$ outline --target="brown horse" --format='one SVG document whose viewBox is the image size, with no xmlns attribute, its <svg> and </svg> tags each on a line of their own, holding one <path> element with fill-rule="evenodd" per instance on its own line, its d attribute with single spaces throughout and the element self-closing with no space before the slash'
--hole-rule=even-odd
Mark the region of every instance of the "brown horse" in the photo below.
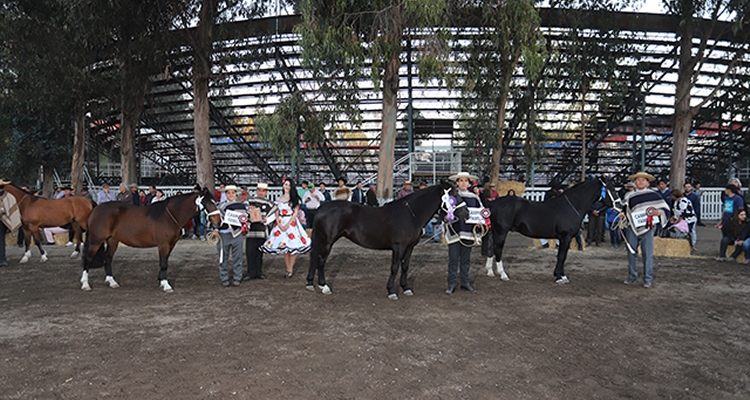
<svg viewBox="0 0 750 400">
<path fill-rule="evenodd" d="M 4 189 L 15 197 L 21 214 L 22 224 L 25 240 L 25 253 L 19 263 L 26 263 L 31 255 L 30 246 L 30 239 L 33 237 L 40 252 L 42 262 L 47 261 L 47 256 L 42 247 L 40 228 L 61 226 L 70 223 L 77 240 L 74 251 L 70 257 L 78 256 L 82 240 L 82 231 L 87 229 L 89 215 L 92 211 L 93 205 L 91 201 L 85 198 L 75 196 L 52 200 L 35 197 L 30 193 L 13 185 L 6 185 Z"/>
<path fill-rule="evenodd" d="M 106 274 L 105 282 L 112 288 L 120 287 L 112 276 L 112 258 L 120 242 L 132 247 L 143 248 L 158 247 L 160 270 L 158 278 L 162 289 L 168 293 L 173 291 L 167 280 L 168 258 L 180 237 L 182 227 L 202 210 L 206 209 L 208 218 L 216 228 L 221 224 L 221 215 L 214 201 L 213 196 L 206 188 L 201 191 L 178 196 L 144 207 L 112 202 L 99 205 L 92 212 L 89 219 L 89 228 L 86 241 L 84 245 L 82 284 L 82 290 L 91 290 L 88 281 L 88 269 L 104 266 Z"/>
</svg>

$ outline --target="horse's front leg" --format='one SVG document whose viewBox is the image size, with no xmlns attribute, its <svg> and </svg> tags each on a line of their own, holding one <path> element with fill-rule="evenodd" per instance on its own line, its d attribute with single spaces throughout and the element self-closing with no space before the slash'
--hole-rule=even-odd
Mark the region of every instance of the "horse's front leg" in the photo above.
<svg viewBox="0 0 750 400">
<path fill-rule="evenodd" d="M 403 256 L 404 251 L 399 249 L 394 249 L 392 253 L 392 261 L 390 275 L 387 284 L 388 298 L 392 300 L 397 300 L 398 297 L 394 289 L 394 285 L 396 276 L 398 272 Z"/>
<path fill-rule="evenodd" d="M 410 259 L 414 247 L 418 241 L 412 245 L 408 247 L 405 251 L 401 261 L 401 268 L 400 285 L 402 288 L 404 296 L 411 296 L 414 294 L 412 289 L 408 285 L 408 280 L 407 282 Z"/>
<path fill-rule="evenodd" d="M 559 239 L 559 246 L 557 256 L 557 261 L 556 266 L 554 272 L 555 282 L 559 284 L 563 284 L 570 283 L 564 272 L 564 264 L 566 260 L 572 238 L 573 237 L 565 237 Z"/>
<path fill-rule="evenodd" d="M 31 256 L 30 247 L 32 237 L 29 228 L 25 226 L 21 226 L 24 233 L 24 242 L 25 248 L 24 255 L 20 261 L 18 262 L 22 263 L 26 263 L 30 257 Z"/>
<path fill-rule="evenodd" d="M 504 246 L 507 236 L 508 230 L 502 229 L 493 229 L 493 247 L 495 266 L 497 270 L 496 274 L 492 270 L 492 266 L 493 265 L 489 264 L 487 270 L 488 270 L 487 275 L 492 276 L 499 275 L 502 281 L 507 281 L 510 279 L 504 270 L 502 259 L 502 255 Z"/>
<path fill-rule="evenodd" d="M 37 227 L 33 227 L 35 228 L 30 228 L 32 235 L 40 252 L 41 256 L 41 262 L 46 262 L 48 259 L 46 251 L 43 250 L 41 239 L 41 230 Z M 28 261 L 28 257 L 32 254 L 28 251 L 24 254 L 24 258 L 22 258 L 21 263 Z"/>
<path fill-rule="evenodd" d="M 159 255 L 160 271 L 158 277 L 160 285 L 164 292 L 169 293 L 173 293 L 173 288 L 169 284 L 167 278 L 168 259 L 173 247 L 173 245 L 169 247 L 163 246 L 159 246 Z"/>
<path fill-rule="evenodd" d="M 310 265 L 307 278 L 307 284 L 306 288 L 309 290 L 314 291 L 313 283 L 316 269 L 318 273 L 318 287 L 323 294 L 331 294 L 332 292 L 325 279 L 325 274 L 324 270 L 326 261 L 332 247 L 333 243 L 329 243 L 326 239 L 319 236 L 314 236 L 315 238 L 312 243 L 312 248 L 310 258 Z M 312 235 L 316 235 L 314 231 Z"/>
</svg>

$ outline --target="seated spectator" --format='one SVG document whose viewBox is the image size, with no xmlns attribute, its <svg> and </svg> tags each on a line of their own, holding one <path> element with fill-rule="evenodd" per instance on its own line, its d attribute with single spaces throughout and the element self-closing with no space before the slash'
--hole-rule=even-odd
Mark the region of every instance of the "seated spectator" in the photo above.
<svg viewBox="0 0 750 400">
<path fill-rule="evenodd" d="M 720 252 L 717 261 L 732 261 L 744 250 L 745 259 L 744 264 L 750 264 L 750 239 L 747 238 L 750 234 L 750 224 L 748 224 L 746 211 L 743 209 L 738 209 L 721 227 L 723 237 L 720 244 Z M 726 253 L 727 247 L 732 243 L 736 248 L 730 257 L 726 257 Z"/>
<path fill-rule="evenodd" d="M 677 226 L 687 225 L 687 230 L 683 230 L 689 237 L 691 248 L 695 249 L 697 238 L 695 227 L 697 220 L 692 203 L 688 198 L 684 196 L 681 190 L 676 189 L 671 192 L 673 203 L 673 215 L 670 220 L 670 224 Z"/>
</svg>

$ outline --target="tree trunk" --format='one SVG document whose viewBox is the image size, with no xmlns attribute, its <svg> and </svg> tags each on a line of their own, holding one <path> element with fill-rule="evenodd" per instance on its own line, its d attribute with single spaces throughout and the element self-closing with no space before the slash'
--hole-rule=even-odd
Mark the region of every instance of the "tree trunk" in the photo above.
<svg viewBox="0 0 750 400">
<path fill-rule="evenodd" d="M 122 182 L 128 185 L 132 183 L 138 183 L 137 162 L 135 148 L 136 129 L 140 111 L 137 114 L 127 106 L 122 109 L 121 126 L 121 141 L 120 158 Z"/>
<path fill-rule="evenodd" d="M 393 188 L 393 179 L 394 153 L 396 137 L 397 107 L 399 83 L 399 76 L 400 60 L 397 53 L 386 62 L 383 81 L 382 120 L 381 137 L 379 157 L 378 174 L 376 184 L 376 194 L 380 202 L 392 198 Z"/>
<path fill-rule="evenodd" d="M 45 198 L 49 199 L 53 198 L 54 189 L 54 185 L 53 168 L 46 166 L 42 166 L 42 178 L 41 176 L 42 184 L 42 194 Z"/>
<path fill-rule="evenodd" d="M 500 162 L 503 150 L 504 134 L 504 128 L 506 113 L 508 90 L 503 90 L 498 99 L 497 104 L 496 131 L 497 143 L 492 155 L 492 163 L 490 171 L 490 182 L 495 184 L 499 187 L 498 183 L 499 179 L 500 166 Z"/>
<path fill-rule="evenodd" d="M 673 138 L 669 183 L 670 189 L 681 189 L 685 180 L 686 172 L 687 143 L 692 124 L 693 113 L 690 107 L 692 80 L 696 59 L 692 54 L 692 26 L 688 21 L 680 38 L 680 46 L 678 78 L 676 85 L 674 114 L 672 134 Z"/>
<path fill-rule="evenodd" d="M 71 184 L 75 195 L 80 195 L 82 187 L 82 178 L 84 162 L 84 148 L 86 128 L 85 125 L 85 116 L 82 112 L 78 112 L 74 125 L 74 129 L 73 152 L 71 166 Z"/>
<path fill-rule="evenodd" d="M 198 184 L 213 192 L 215 185 L 210 140 L 210 124 L 208 92 L 211 75 L 211 60 L 213 41 L 213 31 L 218 5 L 217 0 L 202 0 L 199 25 L 196 32 L 197 38 L 194 50 L 194 135 L 194 140 L 196 160 L 196 175 Z"/>
</svg>

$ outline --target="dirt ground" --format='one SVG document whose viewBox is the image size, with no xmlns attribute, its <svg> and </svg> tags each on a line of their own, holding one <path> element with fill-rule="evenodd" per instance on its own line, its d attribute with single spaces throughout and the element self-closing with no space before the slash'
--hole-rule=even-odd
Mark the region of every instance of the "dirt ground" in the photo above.
<svg viewBox="0 0 750 400">
<path fill-rule="evenodd" d="M 566 272 L 572 283 L 558 286 L 552 280 L 555 251 L 531 248 L 531 239 L 511 234 L 504 259 L 511 282 L 485 276 L 478 248 L 472 255 L 472 283 L 479 293 L 443 294 L 446 284 L 447 246 L 440 244 L 420 244 L 414 251 L 411 274 L 415 295 L 394 301 L 385 298 L 390 252 L 365 250 L 343 240 L 335 245 L 328 266 L 332 296 L 304 290 L 309 257 L 300 256 L 293 279 L 283 280 L 283 258 L 265 255 L 267 279 L 224 289 L 219 283 L 215 248 L 205 243 L 183 239 L 172 254 L 169 278 L 176 292 L 167 295 L 158 288 L 156 249 L 120 248 L 115 256 L 114 275 L 122 287 L 114 290 L 104 285 L 104 270 L 91 271 L 92 292 L 80 291 L 80 259 L 69 259 L 70 248 L 50 248 L 50 261 L 42 264 L 36 251 L 29 264 L 19 265 L 22 249 L 8 248 L 9 266 L 0 270 L 0 399 L 138 398 L 143 399 L 234 398 L 263 399 L 428 399 L 542 399 L 649 399 L 711 399 L 746 398 L 750 390 L 750 266 L 715 261 L 719 237 L 717 228 L 699 228 L 699 255 L 693 258 L 656 258 L 654 287 L 623 286 L 627 273 L 626 251 L 595 247 L 569 253 Z"/>
</svg>

